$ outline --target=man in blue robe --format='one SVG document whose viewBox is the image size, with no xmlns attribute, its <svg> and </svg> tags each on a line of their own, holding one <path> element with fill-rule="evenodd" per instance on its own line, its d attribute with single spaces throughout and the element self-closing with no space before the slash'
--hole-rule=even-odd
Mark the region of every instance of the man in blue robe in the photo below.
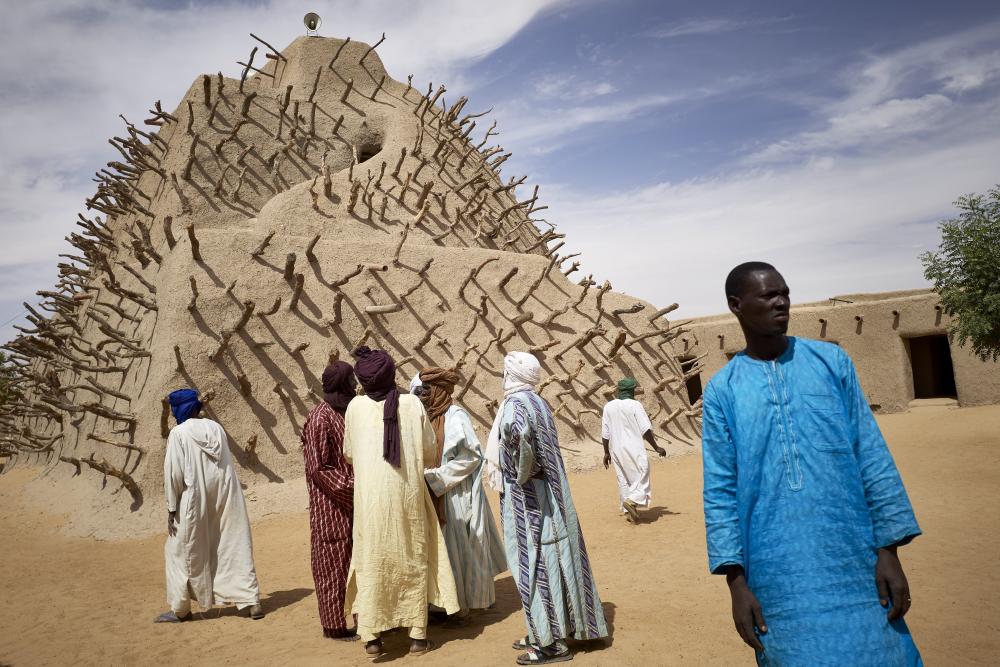
<svg viewBox="0 0 1000 667">
<path fill-rule="evenodd" d="M 753 262 L 735 267 L 726 280 L 727 305 L 740 322 L 747 344 L 707 385 L 703 405 L 704 502 L 710 570 L 728 577 L 734 622 L 742 639 L 756 650 L 758 665 L 916 666 L 923 663 L 903 619 L 910 606 L 909 588 L 896 549 L 921 534 L 899 474 L 860 387 L 851 359 L 835 344 L 786 336 L 789 316 L 789 291 L 782 276 L 769 264 Z"/>
</svg>

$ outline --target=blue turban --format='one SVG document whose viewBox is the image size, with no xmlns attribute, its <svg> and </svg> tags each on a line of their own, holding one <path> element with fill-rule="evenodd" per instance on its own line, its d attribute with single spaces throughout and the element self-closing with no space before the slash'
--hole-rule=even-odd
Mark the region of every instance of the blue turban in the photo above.
<svg viewBox="0 0 1000 667">
<path fill-rule="evenodd" d="M 198 398 L 198 392 L 192 389 L 185 388 L 174 391 L 168 395 L 168 400 L 173 414 L 176 420 L 178 425 L 190 418 L 200 410 L 202 405 Z"/>
</svg>

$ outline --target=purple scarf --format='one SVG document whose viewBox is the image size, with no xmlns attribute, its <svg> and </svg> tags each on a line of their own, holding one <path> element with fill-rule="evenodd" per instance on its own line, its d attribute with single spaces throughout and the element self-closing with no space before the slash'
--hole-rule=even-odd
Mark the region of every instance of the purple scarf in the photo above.
<svg viewBox="0 0 1000 667">
<path fill-rule="evenodd" d="M 366 346 L 361 346 L 353 354 L 356 360 L 355 373 L 367 396 L 376 401 L 384 401 L 383 420 L 383 459 L 398 468 L 401 464 L 401 438 L 398 420 L 399 392 L 395 382 L 395 364 L 389 355 L 383 350 L 372 350 Z"/>
</svg>

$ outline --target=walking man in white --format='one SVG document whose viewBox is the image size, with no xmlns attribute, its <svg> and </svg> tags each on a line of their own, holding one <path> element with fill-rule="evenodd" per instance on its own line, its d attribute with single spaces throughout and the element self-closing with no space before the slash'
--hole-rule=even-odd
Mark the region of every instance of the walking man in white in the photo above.
<svg viewBox="0 0 1000 667">
<path fill-rule="evenodd" d="M 637 384 L 635 378 L 627 377 L 618 382 L 618 398 L 611 401 L 604 407 L 602 419 L 602 441 L 604 448 L 604 466 L 606 470 L 613 462 L 618 482 L 622 508 L 629 523 L 638 522 L 638 508 L 647 507 L 651 498 L 649 465 L 643 439 L 662 457 L 666 456 L 666 451 L 656 443 L 649 418 L 641 403 L 633 398 Z"/>
<path fill-rule="evenodd" d="M 264 617 L 260 604 L 259 587 L 253 561 L 251 532 L 244 499 L 223 428 L 213 420 L 198 417 L 202 406 L 194 389 L 180 389 L 169 394 L 169 404 L 178 424 L 169 433 L 164 462 L 164 486 L 167 508 L 167 540 L 165 546 L 167 597 L 171 609 L 158 617 L 155 622 L 175 623 L 191 619 L 191 598 L 204 610 L 219 604 L 234 604 L 241 610 L 249 608 L 249 617 L 256 619 Z"/>
</svg>

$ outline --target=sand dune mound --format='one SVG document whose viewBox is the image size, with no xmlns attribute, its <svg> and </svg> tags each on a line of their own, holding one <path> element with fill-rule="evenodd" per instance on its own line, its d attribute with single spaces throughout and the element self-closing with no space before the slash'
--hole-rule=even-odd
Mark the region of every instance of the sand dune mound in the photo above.
<svg viewBox="0 0 1000 667">
<path fill-rule="evenodd" d="M 160 491 L 162 452 L 169 424 L 164 395 L 181 385 L 198 387 L 212 417 L 225 425 L 246 482 L 276 481 L 301 474 L 299 429 L 319 394 L 318 374 L 330 358 L 345 358 L 360 343 L 387 348 L 397 358 L 401 385 L 422 366 L 458 367 L 465 381 L 456 394 L 485 429 L 496 412 L 504 352 L 519 348 L 537 353 L 547 373 L 541 394 L 554 406 L 570 465 L 586 468 L 599 453 L 600 409 L 621 374 L 635 375 L 645 390 L 641 397 L 658 428 L 678 449 L 697 432 L 698 405 L 689 406 L 674 340 L 682 329 L 666 321 L 667 312 L 578 275 L 571 256 L 560 255 L 564 237 L 542 219 L 537 187 L 526 192 L 523 178 L 500 176 L 508 156 L 482 117 L 467 111 L 465 97 L 447 105 L 444 86 L 422 90 L 389 78 L 374 48 L 355 41 L 304 36 L 279 53 L 258 44 L 241 81 L 208 74 L 198 78 L 175 109 L 168 111 L 157 101 L 143 125 L 129 123 L 111 142 L 122 155 L 98 172 L 99 187 L 70 239 L 79 252 L 62 257 L 59 282 L 6 349 L 13 353 L 18 397 L 0 413 L 0 450 L 14 463 L 46 463 L 59 475 L 78 475 L 125 486 L 134 509 Z"/>
</svg>

